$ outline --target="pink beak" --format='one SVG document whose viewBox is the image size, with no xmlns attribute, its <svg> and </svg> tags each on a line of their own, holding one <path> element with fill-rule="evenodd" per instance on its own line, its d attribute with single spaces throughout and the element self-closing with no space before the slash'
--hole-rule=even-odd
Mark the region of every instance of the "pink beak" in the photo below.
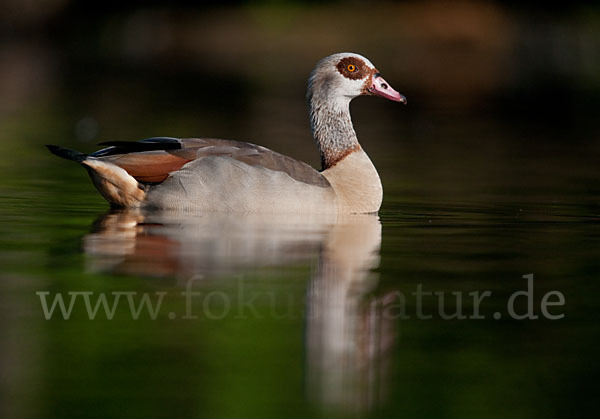
<svg viewBox="0 0 600 419">
<path fill-rule="evenodd" d="M 379 73 L 376 73 L 372 79 L 372 85 L 367 89 L 371 94 L 383 97 L 390 100 L 407 104 L 407 99 L 403 95 L 396 91 L 381 77 Z"/>
</svg>

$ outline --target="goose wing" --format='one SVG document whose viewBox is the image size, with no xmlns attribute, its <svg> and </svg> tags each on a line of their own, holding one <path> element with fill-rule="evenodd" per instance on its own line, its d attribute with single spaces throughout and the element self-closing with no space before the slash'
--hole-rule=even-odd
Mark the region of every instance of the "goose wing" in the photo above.
<svg viewBox="0 0 600 419">
<path fill-rule="evenodd" d="M 172 173 L 182 168 L 185 164 L 198 159 L 216 156 L 230 158 L 249 165 L 285 173 L 295 180 L 311 185 L 323 187 L 330 187 L 329 183 L 323 175 L 307 164 L 258 145 L 238 141 L 207 138 L 197 138 L 181 139 L 165 137 L 157 137 L 135 142 L 116 141 L 100 143 L 106 147 L 89 156 L 118 165 L 139 181 L 145 183 L 161 183 Z"/>
</svg>

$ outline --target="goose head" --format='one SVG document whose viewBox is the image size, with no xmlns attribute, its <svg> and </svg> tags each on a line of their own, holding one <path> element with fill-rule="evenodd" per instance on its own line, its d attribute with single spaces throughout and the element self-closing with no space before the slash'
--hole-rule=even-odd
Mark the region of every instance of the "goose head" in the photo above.
<svg viewBox="0 0 600 419">
<path fill-rule="evenodd" d="M 307 97 L 309 108 L 311 130 L 320 152 L 323 171 L 332 167 L 351 153 L 361 149 L 352 124 L 349 108 L 350 101 L 357 96 L 366 95 L 374 95 L 405 104 L 407 103 L 406 98 L 394 89 L 385 81 L 376 68 L 367 58 L 355 53 L 338 53 L 326 57 L 318 62 L 309 79 Z"/>
<path fill-rule="evenodd" d="M 324 58 L 318 62 L 309 79 L 308 98 L 309 102 L 317 101 L 332 104 L 347 105 L 353 98 L 363 95 L 374 95 L 405 104 L 407 103 L 406 98 L 390 86 L 383 78 L 377 69 L 367 58 L 355 53 L 337 53 Z"/>
</svg>

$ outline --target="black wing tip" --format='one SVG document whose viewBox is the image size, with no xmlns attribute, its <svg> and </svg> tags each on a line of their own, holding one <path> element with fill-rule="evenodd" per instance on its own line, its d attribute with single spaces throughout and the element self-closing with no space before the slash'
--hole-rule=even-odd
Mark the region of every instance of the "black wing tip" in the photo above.
<svg viewBox="0 0 600 419">
<path fill-rule="evenodd" d="M 78 151 L 61 147 L 59 146 L 47 144 L 46 147 L 51 153 L 60 157 L 80 163 L 86 159 L 87 155 Z"/>
<path fill-rule="evenodd" d="M 138 152 L 182 149 L 182 144 L 180 139 L 171 137 L 153 137 L 138 141 L 108 141 L 97 144 L 106 147 L 91 154 L 89 156 L 94 157 L 102 157 L 119 154 L 124 154 Z M 49 151 L 54 154 L 63 158 L 79 162 L 80 163 L 87 158 L 88 155 L 77 151 L 68 149 L 55 145 L 46 145 Z"/>
<path fill-rule="evenodd" d="M 135 147 L 135 145 L 139 146 L 139 144 L 156 144 L 157 146 L 162 145 L 181 145 L 181 142 L 179 138 L 169 137 L 153 137 L 145 139 L 138 141 L 106 141 L 98 143 L 96 145 L 107 146 L 119 146 L 124 147 L 131 146 Z"/>
<path fill-rule="evenodd" d="M 181 139 L 169 137 L 154 137 L 138 141 L 107 141 L 98 143 L 98 145 L 107 147 L 91 154 L 94 157 L 100 157 L 121 154 L 150 151 L 171 150 L 182 149 Z"/>
</svg>

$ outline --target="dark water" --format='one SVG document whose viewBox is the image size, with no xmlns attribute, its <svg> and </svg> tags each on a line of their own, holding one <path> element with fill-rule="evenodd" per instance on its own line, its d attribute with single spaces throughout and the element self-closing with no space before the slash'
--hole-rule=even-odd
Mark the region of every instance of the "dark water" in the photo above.
<svg viewBox="0 0 600 419">
<path fill-rule="evenodd" d="M 57 9 L 36 15 L 19 14 L 0 45 L 0 143 L 0 418 L 78 417 L 206 417 L 211 418 L 410 417 L 455 418 L 592 416 L 596 411 L 600 229 L 600 132 L 598 128 L 598 14 L 592 9 L 571 9 L 569 14 L 533 13 L 490 2 L 465 2 L 452 9 L 443 2 L 386 3 L 372 8 L 338 2 L 327 7 L 244 7 L 214 10 L 108 7 L 89 21 L 82 10 L 68 2 L 44 2 Z M 386 194 L 378 216 L 320 217 L 111 212 L 80 167 L 50 155 L 42 145 L 51 142 L 91 152 L 98 141 L 133 140 L 159 135 L 227 138 L 255 142 L 316 165 L 318 156 L 311 141 L 303 97 L 306 78 L 317 58 L 341 49 L 363 51 L 409 101 L 407 108 L 373 98 L 360 98 L 351 108 L 359 139 L 379 170 Z M 62 296 L 69 319 L 51 303 Z"/>
<path fill-rule="evenodd" d="M 372 153 L 386 185 L 385 203 L 379 215 L 340 218 L 121 212 L 109 212 L 78 166 L 46 156 L 42 147 L 34 154 L 48 175 L 28 177 L 26 168 L 16 168 L 17 177 L 3 181 L 1 214 L 2 227 L 2 407 L 5 417 L 282 417 L 415 417 L 546 417 L 593 410 L 597 368 L 595 344 L 598 338 L 596 303 L 599 241 L 596 160 L 593 148 L 581 149 L 552 145 L 548 149 L 524 147 L 509 137 L 504 144 L 515 146 L 498 158 L 489 158 L 489 145 L 479 148 L 477 142 L 444 148 L 445 138 L 437 138 L 443 158 L 431 156 L 429 145 L 398 142 L 393 157 L 379 151 Z M 50 303 L 59 292 L 68 304 L 69 292 L 87 292 L 93 308 L 99 295 L 105 295 L 110 307 L 121 292 L 110 321 L 102 309 L 90 321 L 83 294 L 76 295 L 69 320 L 64 320 L 58 310 L 46 321 L 39 293 Z M 506 306 L 513 292 L 528 290 L 527 275 L 533 273 L 532 310 L 537 319 L 512 319 Z M 155 318 L 144 308 L 135 320 L 128 298 L 137 308 L 145 293 L 157 311 Z M 516 316 L 528 313 L 527 296 L 519 296 L 513 305 Z M 472 293 L 490 291 L 475 313 Z M 541 309 L 542 298 L 552 291 L 546 313 L 561 319 L 547 319 Z M 463 319 L 445 319 L 459 310 Z M 418 303 L 415 293 L 424 293 Z"/>
</svg>

